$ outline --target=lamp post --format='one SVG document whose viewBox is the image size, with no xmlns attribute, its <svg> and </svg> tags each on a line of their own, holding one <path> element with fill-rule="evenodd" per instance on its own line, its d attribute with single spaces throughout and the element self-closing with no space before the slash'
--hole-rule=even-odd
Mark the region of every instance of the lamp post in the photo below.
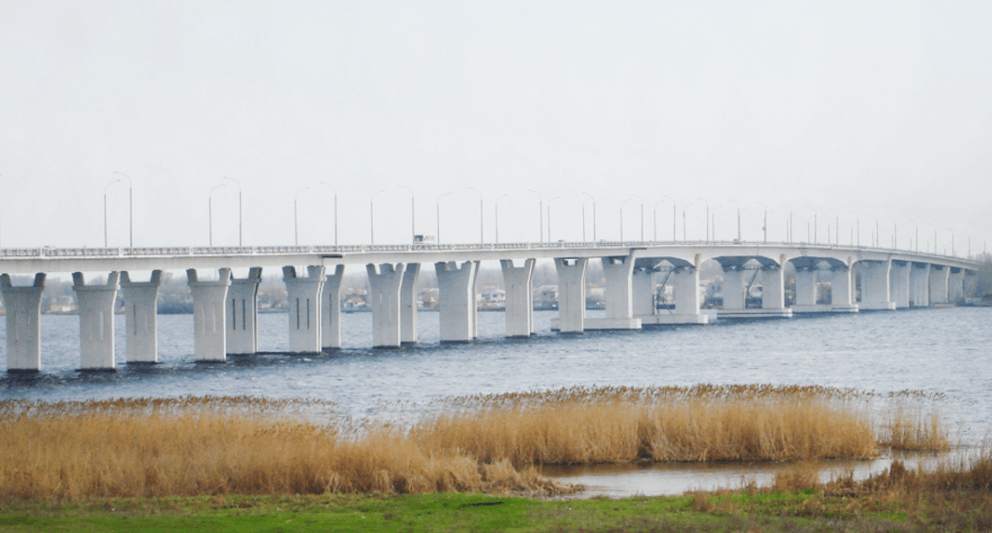
<svg viewBox="0 0 992 533">
<path fill-rule="evenodd" d="M 385 191 L 383 190 L 379 190 L 374 192 L 370 198 L 370 244 L 374 245 L 374 200 L 375 196 Z"/>
<path fill-rule="evenodd" d="M 787 232 L 786 239 L 787 243 L 791 243 L 793 239 L 793 212 L 791 207 L 785 204 L 781 204 L 782 206 L 788 208 L 789 216 L 787 220 Z"/>
<path fill-rule="evenodd" d="M 411 198 L 411 245 L 415 240 L 415 202 L 414 193 L 412 189 L 406 186 L 402 185 L 396 185 L 410 192 Z"/>
<path fill-rule="evenodd" d="M 547 222 L 548 242 L 549 244 L 553 242 L 552 238 L 552 234 L 551 227 L 552 229 L 551 220 L 551 209 L 553 201 L 560 199 L 560 196 L 557 196 L 550 199 L 547 204 Z"/>
<path fill-rule="evenodd" d="M 832 209 L 828 208 L 825 210 L 832 213 L 835 215 L 835 225 L 834 232 L 835 236 L 834 245 L 839 245 L 839 216 L 838 212 Z M 829 226 L 828 228 L 828 240 L 827 244 L 830 245 L 830 237 Z"/>
<path fill-rule="evenodd" d="M 818 243 L 818 214 L 815 208 L 811 207 L 812 206 L 807 206 L 808 209 L 812 210 L 814 214 L 813 217 L 813 243 Z M 808 236 L 807 240 L 809 241 L 809 230 L 808 232 Z"/>
<path fill-rule="evenodd" d="M 539 199 L 539 230 L 540 242 L 543 243 L 544 241 L 543 237 L 544 233 L 543 212 L 543 196 L 535 190 L 531 189 L 528 191 L 537 195 Z"/>
<path fill-rule="evenodd" d="M 682 213 L 683 215 L 683 242 L 687 242 L 687 226 L 686 211 L 688 207 L 694 205 L 694 202 L 691 202 L 683 207 Z"/>
<path fill-rule="evenodd" d="M 763 218 L 763 228 L 762 226 L 763 234 L 763 242 L 767 244 L 767 222 L 768 208 L 763 202 L 759 201 L 753 202 L 762 206 L 764 211 Z"/>
<path fill-rule="evenodd" d="M 449 192 L 445 192 L 438 196 L 436 203 L 436 225 L 437 241 L 439 245 L 440 243 L 440 199 L 453 193 Z"/>
<path fill-rule="evenodd" d="M 309 190 L 309 187 L 304 187 L 304 188 L 297 190 L 294 196 L 294 245 L 299 246 L 298 239 L 298 195 L 304 191 Z M 373 242 L 374 245 L 374 239 Z"/>
<path fill-rule="evenodd" d="M 915 228 L 914 245 L 910 247 L 919 253 L 919 248 L 918 244 L 919 238 L 919 227 L 918 222 L 914 220 L 909 221 L 914 224 Z"/>
<path fill-rule="evenodd" d="M 483 212 L 484 214 L 483 205 L 483 196 L 481 192 L 469 186 L 468 189 L 478 194 L 480 203 L 480 244 L 484 244 L 484 219 Z"/>
<path fill-rule="evenodd" d="M 238 216 L 239 223 L 239 247 L 243 247 L 242 232 L 243 227 L 242 224 L 242 188 L 240 182 L 232 178 L 224 176 L 223 179 L 231 181 L 238 185 L 238 191 L 239 217 Z"/>
<path fill-rule="evenodd" d="M 113 173 L 118 174 L 122 176 L 128 180 L 129 208 L 129 248 L 133 248 L 133 190 L 131 178 L 125 174 L 118 171 L 113 171 Z"/>
<path fill-rule="evenodd" d="M 710 242 L 710 213 L 708 201 L 702 197 L 698 197 L 698 199 L 704 202 L 706 206 L 706 235 L 705 242 Z"/>
<path fill-rule="evenodd" d="M 121 181 L 123 181 L 119 179 L 109 182 L 105 187 L 103 198 L 104 202 L 104 248 L 108 247 L 108 234 L 107 211 L 107 189 L 112 185 Z"/>
<path fill-rule="evenodd" d="M 953 229 L 949 228 L 945 228 L 951 233 L 952 239 L 952 245 L 951 254 L 952 256 L 956 256 L 955 243 L 955 235 Z"/>
<path fill-rule="evenodd" d="M 499 203 L 500 199 L 508 196 L 508 194 L 504 194 L 496 198 L 494 203 L 495 213 L 495 225 L 494 223 L 495 231 L 495 243 L 499 245 Z"/>
<path fill-rule="evenodd" d="M 583 222 L 583 241 L 586 241 L 586 225 L 585 208 L 586 202 L 591 201 L 593 202 L 592 206 L 593 224 L 593 241 L 596 241 L 596 204 L 595 197 L 588 193 L 582 192 L 583 195 L 587 196 L 587 198 L 583 200 L 582 204 Z"/>
<path fill-rule="evenodd" d="M 737 208 L 737 240 L 739 243 L 742 239 L 741 228 L 741 206 L 737 201 L 733 200 L 728 200 L 733 203 L 734 203 Z"/>
<path fill-rule="evenodd" d="M 337 191 L 335 187 L 329 183 L 325 182 L 319 182 L 319 184 L 327 186 L 331 188 L 333 192 L 334 218 L 334 243 L 336 247 L 338 244 L 338 206 L 337 201 L 338 195 Z"/>
<path fill-rule="evenodd" d="M 214 190 L 225 187 L 225 184 L 220 184 L 210 189 L 208 193 L 208 242 L 210 247 L 214 246 L 213 245 L 212 240 L 212 194 Z"/>
<path fill-rule="evenodd" d="M 872 247 L 878 247 L 879 239 L 879 221 L 877 216 L 873 215 L 867 215 L 874 219 L 876 223 L 875 233 L 874 233 L 872 241 Z"/>
<path fill-rule="evenodd" d="M 885 217 L 893 222 L 893 233 L 892 246 L 894 250 L 898 248 L 897 243 L 898 245 L 897 234 L 897 223 L 895 219 L 891 217 Z"/>
</svg>

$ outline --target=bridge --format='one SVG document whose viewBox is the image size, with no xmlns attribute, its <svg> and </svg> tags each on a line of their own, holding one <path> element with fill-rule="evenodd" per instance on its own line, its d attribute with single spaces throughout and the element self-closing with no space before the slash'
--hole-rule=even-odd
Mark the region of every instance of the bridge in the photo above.
<svg viewBox="0 0 992 533">
<path fill-rule="evenodd" d="M 480 261 L 500 261 L 506 293 L 506 336 L 527 338 L 534 333 L 532 284 L 536 259 L 553 259 L 559 279 L 559 315 L 552 327 L 563 334 L 602 329 L 638 329 L 649 325 L 708 324 L 709 316 L 700 311 L 699 270 L 704 261 L 715 260 L 723 269 L 723 307 L 717 317 L 739 319 L 789 318 L 802 313 L 851 312 L 933 306 L 957 301 L 973 290 L 978 262 L 957 257 L 884 248 L 805 243 L 727 242 L 602 242 L 574 242 L 461 245 L 420 244 L 406 245 L 120 248 L 41 248 L 0 250 L 0 291 L 6 311 L 8 373 L 41 371 L 40 304 L 46 273 L 72 273 L 80 317 L 80 370 L 114 370 L 114 307 L 118 291 L 123 291 L 127 363 L 154 363 L 158 360 L 156 306 L 162 270 L 186 270 L 194 308 L 194 358 L 201 362 L 223 362 L 228 356 L 257 353 L 257 294 L 263 268 L 281 267 L 288 295 L 288 330 L 290 353 L 315 353 L 341 347 L 340 294 L 345 265 L 363 265 L 368 273 L 373 324 L 372 347 L 389 348 L 417 342 L 417 309 L 415 288 L 422 264 L 434 264 L 439 288 L 440 334 L 441 342 L 470 342 L 477 337 L 476 282 Z M 605 317 L 586 317 L 586 273 L 589 260 L 601 260 L 605 277 Z M 674 288 L 674 309 L 657 310 L 654 301 L 656 276 Z M 797 272 L 795 304 L 786 307 L 784 269 L 790 262 Z M 758 281 L 762 288 L 760 308 L 746 306 L 746 289 Z M 831 283 L 831 303 L 817 304 L 817 282 Z M 85 284 L 85 272 L 111 272 L 104 284 Z M 36 274 L 31 286 L 13 286 L 10 274 Z M 130 272 L 152 271 L 148 281 L 131 279 Z M 232 278 L 234 268 L 250 269 L 245 279 Z M 198 271 L 210 270 L 212 279 L 202 279 Z"/>
</svg>

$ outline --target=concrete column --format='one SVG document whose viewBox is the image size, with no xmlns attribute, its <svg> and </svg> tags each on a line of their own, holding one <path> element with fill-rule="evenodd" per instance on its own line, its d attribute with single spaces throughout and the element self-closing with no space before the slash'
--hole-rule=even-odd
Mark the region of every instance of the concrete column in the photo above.
<svg viewBox="0 0 992 533">
<path fill-rule="evenodd" d="M 653 268 L 635 268 L 632 274 L 632 308 L 633 316 L 639 318 L 644 322 L 644 318 L 653 317 L 656 313 L 655 290 L 655 278 L 656 270 Z"/>
<path fill-rule="evenodd" d="M 935 265 L 931 265 L 929 277 L 929 297 L 931 305 L 948 303 L 948 280 L 950 271 L 950 267 Z"/>
<path fill-rule="evenodd" d="M 40 371 L 40 305 L 46 274 L 38 272 L 31 287 L 14 287 L 8 274 L 0 274 L 0 288 L 6 313 L 7 373 L 32 373 Z"/>
<path fill-rule="evenodd" d="M 731 267 L 723 270 L 723 281 L 722 285 L 723 301 L 723 310 L 741 310 L 745 309 L 744 284 L 743 269 L 739 269 L 735 267 Z"/>
<path fill-rule="evenodd" d="M 400 313 L 401 307 L 400 296 L 404 267 L 403 263 L 394 264 L 380 264 L 378 274 L 374 264 L 366 264 L 370 289 L 370 304 L 373 316 L 373 348 L 393 348 L 401 346 L 401 336 Z"/>
<path fill-rule="evenodd" d="M 911 271 L 911 275 L 913 295 L 912 305 L 916 307 L 925 307 L 930 305 L 929 294 L 929 278 L 931 267 L 929 263 L 914 263 Z"/>
<path fill-rule="evenodd" d="M 584 323 L 584 329 L 602 330 L 607 329 L 613 330 L 620 329 L 641 329 L 641 320 L 633 317 L 632 279 L 635 260 L 628 256 L 602 257 L 602 262 L 605 278 L 606 318 L 585 318 Z"/>
<path fill-rule="evenodd" d="M 226 354 L 231 355 L 242 355 L 253 354 L 258 351 L 257 330 L 257 297 L 258 289 L 261 279 L 262 267 L 252 267 L 246 279 L 232 279 L 227 298 L 227 311 L 229 315 L 226 319 L 227 326 L 226 341 Z"/>
<path fill-rule="evenodd" d="M 859 308 L 853 298 L 853 274 L 851 269 L 846 267 L 833 267 L 831 271 L 831 311 L 836 312 L 858 312 Z"/>
<path fill-rule="evenodd" d="M 795 274 L 795 301 L 792 307 L 794 313 L 800 313 L 819 312 L 824 311 L 817 306 L 817 293 L 818 271 L 816 268 L 797 268 Z"/>
<path fill-rule="evenodd" d="M 73 275 L 73 289 L 76 293 L 80 323 L 80 369 L 87 371 L 114 371 L 116 367 L 114 349 L 114 308 L 119 287 L 119 272 L 110 272 L 106 284 L 86 286 L 83 273 L 76 271 Z"/>
<path fill-rule="evenodd" d="M 964 297 L 964 277 L 965 273 L 964 269 L 958 268 L 950 268 L 950 271 L 948 279 L 948 297 L 950 303 L 957 303 L 962 301 Z"/>
<path fill-rule="evenodd" d="M 895 303 L 891 300 L 890 283 L 890 276 L 891 260 L 883 261 L 861 261 L 859 265 L 861 276 L 861 301 L 859 306 L 860 310 L 890 310 L 895 309 Z"/>
<path fill-rule="evenodd" d="M 902 261 L 893 261 L 890 272 L 891 297 L 897 308 L 908 308 L 910 305 L 910 263 Z"/>
<path fill-rule="evenodd" d="M 784 270 L 780 265 L 774 264 L 766 265 L 761 267 L 762 293 L 762 309 L 777 310 L 781 310 L 786 309 L 784 295 Z"/>
<path fill-rule="evenodd" d="M 515 267 L 512 260 L 500 260 L 503 275 L 506 298 L 505 308 L 506 336 L 513 338 L 527 338 L 534 332 L 533 313 L 533 278 L 536 259 L 526 259 L 522 267 Z"/>
<path fill-rule="evenodd" d="M 319 353 L 321 348 L 320 319 L 320 310 L 321 294 L 325 275 L 323 266 L 307 266 L 307 277 L 298 277 L 294 266 L 283 266 L 283 280 L 286 285 L 289 308 L 289 350 L 293 353 Z"/>
<path fill-rule="evenodd" d="M 417 312 L 418 310 L 416 285 L 420 270 L 420 263 L 408 263 L 405 268 L 401 288 L 401 344 L 414 344 L 418 342 L 417 325 Z"/>
<path fill-rule="evenodd" d="M 439 290 L 440 334 L 440 342 L 471 342 L 477 334 L 476 280 L 479 261 L 466 261 L 459 267 L 456 262 L 441 262 L 435 263 L 435 268 Z"/>
<path fill-rule="evenodd" d="M 341 314 L 340 303 L 340 289 L 346 265 L 336 265 L 334 274 L 326 275 L 321 298 L 321 332 L 323 349 L 341 349 L 341 327 L 340 318 Z"/>
<path fill-rule="evenodd" d="M 558 331 L 565 333 L 580 333 L 584 331 L 586 291 L 585 282 L 585 277 L 588 259 L 584 258 L 567 259 L 563 258 L 554 258 L 559 284 L 559 300 L 558 304 L 559 316 L 556 323 Z"/>
<path fill-rule="evenodd" d="M 219 272 L 219 280 L 199 281 L 196 269 L 187 269 L 188 282 L 194 303 L 194 357 L 197 362 L 226 362 L 226 299 L 228 290 L 231 284 L 231 270 L 223 267 Z"/>
<path fill-rule="evenodd" d="M 153 270 L 149 282 L 134 282 L 127 271 L 121 272 L 121 288 L 125 307 L 126 339 L 127 363 L 157 363 L 157 298 L 161 282 L 161 270 Z"/>
</svg>

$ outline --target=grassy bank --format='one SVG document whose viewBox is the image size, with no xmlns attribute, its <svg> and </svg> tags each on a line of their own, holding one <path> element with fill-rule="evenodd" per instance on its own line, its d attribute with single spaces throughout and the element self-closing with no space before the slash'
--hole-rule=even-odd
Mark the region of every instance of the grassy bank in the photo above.
<svg viewBox="0 0 992 533">
<path fill-rule="evenodd" d="M 669 461 L 774 461 L 874 456 L 880 445 L 925 449 L 946 446 L 947 438 L 938 417 L 901 408 L 882 411 L 882 422 L 873 421 L 864 393 L 818 387 L 702 386 L 687 388 L 577 388 L 537 393 L 447 398 L 411 427 L 369 423 L 356 428 L 345 424 L 317 425 L 293 414 L 313 409 L 313 401 L 272 401 L 249 398 L 195 398 L 48 403 L 21 401 L 0 402 L 0 499 L 65 500 L 118 497 L 348 493 L 417 494 L 440 492 L 481 492 L 493 494 L 567 494 L 576 488 L 541 477 L 532 466 L 544 464 L 581 464 L 640 460 Z"/>
<path fill-rule="evenodd" d="M 897 461 L 889 471 L 859 483 L 845 475 L 821 485 L 812 466 L 800 464 L 776 477 L 776 487 L 760 490 L 753 487 L 709 493 L 692 493 L 679 497 L 607 499 L 556 501 L 450 493 L 419 495 L 319 495 L 251 496 L 237 495 L 154 498 L 118 498 L 60 501 L 0 500 L 0 530 L 43 531 L 84 528 L 90 531 L 238 531 L 242 530 L 303 531 L 380 531 L 691 532 L 746 531 L 780 532 L 847 531 L 988 531 L 992 526 L 992 461 L 987 455 L 976 462 L 942 466 L 935 471 L 908 470 Z"/>
</svg>

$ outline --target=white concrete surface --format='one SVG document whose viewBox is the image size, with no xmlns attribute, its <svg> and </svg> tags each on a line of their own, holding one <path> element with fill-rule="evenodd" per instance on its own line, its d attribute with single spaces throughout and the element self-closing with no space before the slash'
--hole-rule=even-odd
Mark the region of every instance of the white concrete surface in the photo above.
<svg viewBox="0 0 992 533">
<path fill-rule="evenodd" d="M 369 294 L 373 317 L 373 348 L 392 348 L 401 346 L 400 307 L 400 296 L 404 267 L 403 263 L 392 264 L 386 263 L 378 265 L 378 272 L 375 264 L 366 264 L 370 288 Z"/>
<path fill-rule="evenodd" d="M 558 330 L 562 333 L 580 333 L 584 332 L 586 291 L 585 283 L 588 258 L 555 258 L 555 263 L 559 284 L 559 296 L 558 307 L 559 315 L 557 324 Z"/>
<path fill-rule="evenodd" d="M 913 295 L 911 303 L 915 307 L 925 307 L 930 305 L 929 292 L 929 279 L 931 268 L 929 263 L 922 264 L 918 263 L 913 263 L 913 267 L 911 270 L 911 276 Z"/>
<path fill-rule="evenodd" d="M 401 344 L 414 344 L 418 342 L 417 323 L 417 283 L 421 267 L 421 263 L 408 263 L 405 268 L 401 288 Z"/>
<path fill-rule="evenodd" d="M 950 271 L 950 267 L 932 265 L 929 276 L 929 297 L 931 305 L 948 304 L 948 283 Z"/>
<path fill-rule="evenodd" d="M 513 338 L 523 338 L 530 337 L 534 332 L 533 307 L 533 278 L 536 259 L 526 259 L 520 267 L 515 266 L 513 260 L 504 260 L 500 261 L 504 282 L 506 300 L 505 305 L 506 336 Z"/>
<path fill-rule="evenodd" d="M 247 355 L 256 353 L 258 349 L 257 304 L 258 287 L 261 281 L 262 267 L 254 267 L 249 270 L 249 276 L 245 279 L 236 279 L 232 278 L 227 297 L 226 320 L 227 325 L 226 340 L 226 351 L 228 355 Z"/>
<path fill-rule="evenodd" d="M 439 291 L 439 304 L 440 342 L 469 342 L 475 339 L 477 335 L 476 283 L 479 261 L 466 261 L 459 266 L 456 262 L 435 262 L 435 269 Z"/>
<path fill-rule="evenodd" d="M 785 309 L 784 270 L 780 265 L 769 265 L 762 268 L 761 272 L 762 290 L 762 309 Z"/>
<path fill-rule="evenodd" d="M 611 330 L 624 329 L 641 329 L 641 320 L 633 317 L 632 281 L 635 259 L 630 256 L 613 256 L 602 258 L 602 264 L 605 280 L 605 318 L 585 318 L 583 328 L 593 330 L 607 329 Z"/>
<path fill-rule="evenodd" d="M 126 271 L 122 272 L 120 282 L 124 304 L 125 326 L 126 358 L 128 363 L 154 363 L 158 362 L 157 323 L 157 299 L 161 282 L 161 270 L 156 270 L 151 273 L 149 281 L 145 282 L 138 282 L 130 279 L 130 274 Z"/>
<path fill-rule="evenodd" d="M 73 276 L 73 289 L 76 294 L 80 325 L 80 369 L 89 371 L 96 370 L 116 370 L 114 326 L 115 317 L 114 308 L 119 287 L 119 272 L 110 272 L 106 284 L 86 285 L 83 272 L 75 272 Z"/>
<path fill-rule="evenodd" d="M 40 351 L 40 303 L 44 287 L 46 273 L 37 273 L 32 286 L 22 287 L 13 286 L 9 274 L 0 274 L 0 293 L 3 299 L 6 314 L 7 372 L 37 372 L 41 370 Z"/>
<path fill-rule="evenodd" d="M 910 294 L 910 287 L 911 263 L 893 261 L 890 273 L 891 299 L 895 304 L 897 309 L 902 309 L 909 308 L 911 299 Z"/>
<path fill-rule="evenodd" d="M 231 283 L 231 270 L 227 268 L 220 268 L 218 280 L 199 280 L 196 269 L 187 270 L 188 284 L 192 294 L 194 311 L 194 357 L 197 362 L 221 362 L 226 361 L 226 296 Z"/>
<path fill-rule="evenodd" d="M 859 263 L 861 279 L 861 300 L 858 307 L 862 310 L 895 310 L 895 302 L 891 301 L 890 278 L 891 258 L 883 261 L 863 261 Z"/>
<path fill-rule="evenodd" d="M 321 351 L 321 344 L 322 340 L 320 330 L 321 293 L 323 286 L 325 274 L 325 267 L 318 265 L 311 265 L 306 268 L 307 276 L 298 276 L 294 266 L 283 266 L 283 280 L 286 286 L 289 309 L 288 317 L 289 349 L 290 353 L 317 353 Z"/>
<path fill-rule="evenodd" d="M 341 322 L 340 289 L 345 269 L 345 265 L 337 265 L 333 274 L 326 275 L 321 298 L 321 333 L 323 349 L 341 349 Z"/>
</svg>

